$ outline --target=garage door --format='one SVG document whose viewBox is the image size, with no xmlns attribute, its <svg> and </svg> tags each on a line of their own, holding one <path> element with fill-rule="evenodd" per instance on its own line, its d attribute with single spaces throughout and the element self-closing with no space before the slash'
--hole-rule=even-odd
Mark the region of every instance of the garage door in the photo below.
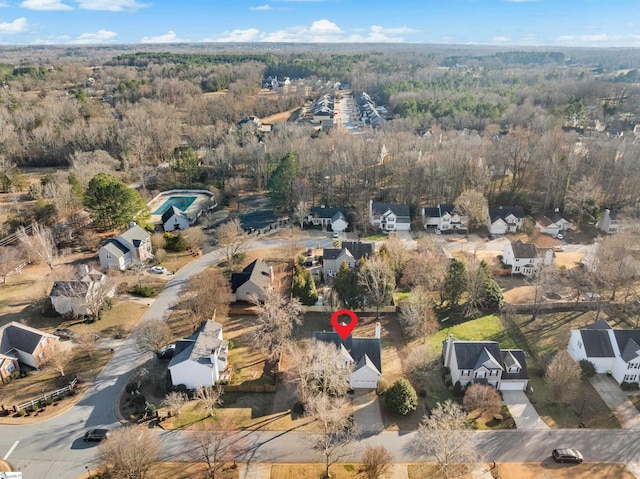
<svg viewBox="0 0 640 479">
<path fill-rule="evenodd" d="M 377 379 L 375 380 L 353 380 L 352 383 L 352 388 L 357 389 L 361 388 L 374 389 L 377 387 Z"/>
<path fill-rule="evenodd" d="M 525 388 L 525 384 L 527 384 L 523 381 L 502 381 L 500 385 L 500 389 L 504 391 L 523 391 Z"/>
</svg>

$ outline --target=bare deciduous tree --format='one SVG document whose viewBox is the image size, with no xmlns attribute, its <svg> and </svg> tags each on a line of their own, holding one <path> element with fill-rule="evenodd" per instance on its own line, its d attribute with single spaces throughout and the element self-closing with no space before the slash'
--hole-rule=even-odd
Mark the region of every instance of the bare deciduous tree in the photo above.
<svg viewBox="0 0 640 479">
<path fill-rule="evenodd" d="M 165 249 L 166 247 L 166 240 L 163 233 L 157 232 L 156 232 L 152 234 L 150 239 L 153 251 L 155 252 L 160 249 Z"/>
<path fill-rule="evenodd" d="M 399 321 L 405 333 L 411 337 L 425 337 L 438 329 L 439 325 L 432 307 L 432 301 L 425 290 L 420 285 L 412 290 L 408 298 L 399 304 L 400 308 Z"/>
<path fill-rule="evenodd" d="M 272 360 L 277 359 L 286 344 L 290 339 L 294 324 L 301 324 L 300 316 L 304 312 L 304 308 L 296 298 L 288 300 L 275 286 L 271 286 L 267 289 L 263 302 L 254 295 L 249 299 L 256 307 L 258 312 L 257 321 L 257 327 L 252 331 L 251 340 L 255 348 L 262 351 Z"/>
<path fill-rule="evenodd" d="M 59 372 L 61 376 L 65 376 L 65 371 L 67 367 L 72 361 L 74 357 L 73 351 L 69 349 L 61 349 L 51 356 L 49 361 L 51 365 L 55 370 Z"/>
<path fill-rule="evenodd" d="M 455 201 L 455 208 L 460 216 L 466 217 L 467 224 L 469 232 L 473 232 L 478 226 L 485 224 L 488 211 L 488 203 L 485 197 L 481 192 L 474 190 L 464 190 Z"/>
<path fill-rule="evenodd" d="M 198 252 L 205 243 L 206 237 L 204 233 L 201 228 L 197 227 L 191 227 L 181 233 L 183 237 L 193 252 Z"/>
<path fill-rule="evenodd" d="M 25 249 L 27 255 L 37 261 L 41 261 L 47 264 L 52 271 L 54 267 L 53 264 L 57 255 L 57 251 L 56 244 L 51 229 L 38 223 L 33 223 L 32 227 L 31 234 L 27 234 L 25 227 L 21 226 L 16 232 L 17 237 Z"/>
<path fill-rule="evenodd" d="M 219 226 L 216 230 L 216 243 L 221 249 L 228 265 L 233 265 L 235 255 L 242 252 L 249 238 L 247 234 L 243 230 L 238 219 L 233 219 Z"/>
<path fill-rule="evenodd" d="M 367 445 L 362 460 L 363 466 L 362 473 L 366 479 L 379 479 L 386 476 L 390 472 L 393 458 L 387 449 L 383 445 L 375 446 Z"/>
<path fill-rule="evenodd" d="M 96 461 L 100 468 L 109 472 L 114 478 L 143 479 L 153 465 L 160 461 L 162 448 L 159 436 L 152 429 L 134 427 L 119 427 L 111 432 L 109 440 L 101 442 L 96 455 Z"/>
<path fill-rule="evenodd" d="M 193 442 L 195 447 L 192 453 L 194 459 L 199 462 L 204 462 L 207 468 L 205 477 L 212 479 L 219 477 L 226 465 L 232 461 L 235 465 L 236 457 L 242 453 L 243 447 L 243 442 L 238 429 L 230 418 L 223 416 L 210 421 L 205 422 L 202 428 L 197 430 L 193 436 Z"/>
<path fill-rule="evenodd" d="M 362 287 L 370 303 L 376 307 L 376 319 L 379 319 L 379 308 L 390 301 L 392 293 L 395 287 L 395 280 L 393 272 L 388 263 L 382 258 L 376 256 L 365 261 L 358 270 L 358 282 Z"/>
<path fill-rule="evenodd" d="M 24 260 L 23 252 L 20 248 L 8 246 L 2 246 L 0 249 L 0 279 L 2 284 L 6 284 L 8 276 L 14 272 L 18 266 L 20 266 Z"/>
<path fill-rule="evenodd" d="M 141 321 L 136 328 L 133 333 L 137 343 L 144 351 L 157 352 L 169 342 L 173 339 L 173 334 L 165 321 L 155 318 L 149 318 Z"/>
<path fill-rule="evenodd" d="M 533 319 L 536 319 L 539 309 L 540 303 L 545 295 L 553 291 L 557 287 L 559 278 L 559 271 L 553 263 L 552 265 L 543 265 L 535 269 L 529 281 L 534 288 L 534 302 Z"/>
<path fill-rule="evenodd" d="M 187 395 L 185 393 L 178 391 L 172 391 L 165 395 L 162 405 L 168 408 L 173 411 L 176 416 L 180 416 L 183 408 L 186 403 L 188 399 Z"/>
<path fill-rule="evenodd" d="M 97 342 L 99 335 L 91 328 L 87 326 L 84 326 L 79 329 L 74 337 L 75 340 L 81 349 L 82 349 L 87 353 L 89 357 L 92 357 L 95 350 L 97 346 Z"/>
<path fill-rule="evenodd" d="M 231 291 L 229 282 L 222 274 L 219 269 L 212 267 L 192 277 L 189 281 L 188 286 L 182 296 L 181 307 L 187 309 L 193 314 L 195 327 L 203 321 L 211 318 L 215 314 L 220 317 L 226 316 L 231 300 Z"/>
<path fill-rule="evenodd" d="M 97 319 L 101 319 L 102 312 L 105 306 L 105 302 L 114 296 L 115 292 L 115 284 L 109 277 L 103 276 L 99 280 L 95 280 L 90 283 L 90 293 L 86 297 L 84 303 L 90 315 Z"/>
<path fill-rule="evenodd" d="M 476 383 L 478 384 L 471 384 L 466 388 L 463 403 L 464 408 L 469 412 L 479 409 L 485 410 L 491 413 L 496 413 L 500 411 L 502 406 L 502 399 L 496 389 L 490 385 Z"/>
<path fill-rule="evenodd" d="M 279 241 L 277 248 L 278 254 L 280 258 L 291 264 L 295 261 L 296 257 L 302 246 L 301 243 L 301 231 L 293 229 L 288 229 L 285 238 Z"/>
<path fill-rule="evenodd" d="M 473 440 L 467 433 L 469 426 L 466 414 L 462 407 L 450 399 L 442 403 L 438 403 L 432 412 L 430 417 L 424 417 L 418 429 L 416 441 L 414 447 L 417 454 L 435 457 L 443 477 L 450 478 L 466 473 L 468 466 L 478 460 Z"/>
<path fill-rule="evenodd" d="M 465 274 L 466 273 L 465 283 L 467 295 L 463 308 L 466 317 L 473 317 L 477 316 L 484 306 L 485 298 L 485 292 L 486 276 L 481 266 L 480 262 L 476 259 L 472 259 L 466 262 Z"/>
<path fill-rule="evenodd" d="M 548 388 L 549 400 L 556 403 L 570 404 L 577 396 L 580 390 L 581 373 L 581 369 L 579 365 L 570 355 L 566 350 L 559 350 L 555 355 L 547 367 L 545 375 L 545 380 Z"/>
<path fill-rule="evenodd" d="M 198 399 L 202 405 L 208 417 L 213 416 L 216 407 L 222 404 L 223 400 L 222 399 L 223 390 L 222 390 L 221 386 L 212 386 L 208 387 L 201 387 L 197 389 L 196 394 L 196 399 Z"/>
<path fill-rule="evenodd" d="M 297 202 L 294 208 L 293 212 L 293 216 L 299 224 L 301 229 L 304 227 L 304 222 L 307 217 L 308 213 L 308 208 L 306 202 L 301 200 Z"/>
<path fill-rule="evenodd" d="M 384 246 L 385 250 L 386 250 L 389 263 L 394 272 L 396 281 L 397 283 L 399 281 L 406 267 L 409 263 L 411 259 L 411 251 L 408 250 L 404 241 L 398 237 L 396 233 L 390 235 Z"/>
</svg>

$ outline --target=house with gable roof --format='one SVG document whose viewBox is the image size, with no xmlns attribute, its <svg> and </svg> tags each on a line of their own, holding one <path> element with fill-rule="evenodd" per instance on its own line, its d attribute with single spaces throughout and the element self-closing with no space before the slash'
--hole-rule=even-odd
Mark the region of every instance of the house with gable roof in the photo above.
<svg viewBox="0 0 640 479">
<path fill-rule="evenodd" d="M 320 225 L 324 229 L 330 229 L 337 232 L 344 232 L 347 228 L 349 224 L 346 216 L 347 212 L 345 208 L 331 208 L 323 206 L 311 208 L 308 218 L 308 222 L 316 226 Z"/>
<path fill-rule="evenodd" d="M 508 233 L 513 233 L 521 230 L 524 224 L 525 215 L 522 206 L 496 206 L 489 208 L 488 230 L 490 234 L 501 235 Z"/>
<path fill-rule="evenodd" d="M 54 355 L 60 348 L 58 336 L 13 321 L 0 328 L 0 379 L 6 377 L 15 371 L 23 369 L 37 369 Z"/>
<path fill-rule="evenodd" d="M 536 228 L 543 233 L 555 236 L 565 230 L 572 228 L 572 223 L 564 218 L 557 208 L 554 212 L 546 214 L 536 221 Z"/>
<path fill-rule="evenodd" d="M 242 270 L 240 273 L 232 273 L 231 280 L 231 288 L 234 301 L 249 301 L 251 297 L 255 295 L 260 301 L 264 300 L 268 289 L 272 282 L 273 270 L 269 265 L 260 259 L 256 259 Z"/>
<path fill-rule="evenodd" d="M 365 242 L 357 241 L 353 242 L 345 241 L 341 243 L 341 248 L 327 248 L 323 249 L 323 274 L 325 278 L 334 277 L 338 271 L 343 262 L 347 263 L 350 269 L 355 268 L 357 262 L 362 258 L 369 258 L 373 255 L 376 245 L 372 242 Z"/>
<path fill-rule="evenodd" d="M 613 329 L 605 320 L 601 319 L 583 328 L 576 330 L 571 330 L 567 350 L 573 359 L 577 361 L 585 359 L 593 363 L 598 373 L 611 373 L 618 383 L 627 382 L 640 383 L 640 329 Z"/>
<path fill-rule="evenodd" d="M 496 341 L 461 341 L 450 335 L 443 343 L 442 354 L 445 368 L 449 368 L 453 385 L 459 381 L 463 387 L 475 383 L 488 384 L 501 391 L 514 390 L 525 391 L 528 385 L 529 375 L 524 351 L 515 349 L 502 350 Z"/>
<path fill-rule="evenodd" d="M 411 222 L 409 206 L 404 205 L 389 203 L 374 202 L 370 199 L 369 208 L 369 221 L 372 226 L 377 227 L 384 231 L 410 231 Z"/>
<path fill-rule="evenodd" d="M 149 259 L 153 258 L 150 236 L 148 232 L 132 222 L 128 230 L 115 238 L 108 239 L 99 250 L 98 254 L 101 266 L 106 269 L 110 269 L 125 270 L 135 261 L 143 262 Z"/>
<path fill-rule="evenodd" d="M 552 248 L 539 248 L 533 243 L 525 243 L 518 239 L 517 241 L 506 244 L 503 251 L 503 262 L 512 267 L 512 274 L 520 274 L 526 276 L 532 276 L 544 266 L 550 265 L 554 262 L 555 254 Z"/>
<path fill-rule="evenodd" d="M 317 332 L 313 333 L 313 340 L 315 344 L 318 341 L 335 345 L 337 350 L 336 353 L 341 354 L 345 361 L 345 365 L 353 365 L 354 369 L 350 379 L 350 384 L 353 389 L 375 389 L 382 372 L 381 364 L 380 323 L 376 323 L 376 326 L 374 338 L 353 337 L 351 334 L 344 340 L 335 332 Z"/>
<path fill-rule="evenodd" d="M 173 386 L 177 386 L 181 384 L 192 390 L 201 387 L 207 387 L 215 385 L 218 381 L 229 379 L 229 372 L 227 368 L 228 346 L 228 341 L 223 340 L 222 325 L 212 320 L 207 320 L 194 335 L 176 342 L 174 354 L 168 366 Z"/>
<path fill-rule="evenodd" d="M 108 280 L 107 276 L 95 269 L 89 270 L 86 265 L 82 265 L 81 270 L 81 276 L 78 280 L 68 281 L 55 281 L 49 296 L 52 305 L 56 312 L 61 315 L 70 314 L 77 316 L 86 316 L 92 314 L 89 306 L 92 300 L 98 301 L 115 296 L 116 286 Z"/>
<path fill-rule="evenodd" d="M 163 229 L 163 231 L 168 232 L 176 230 L 183 230 L 189 228 L 191 224 L 191 222 L 188 216 L 185 212 L 173 205 L 163 213 L 161 217 L 161 222 Z"/>
<path fill-rule="evenodd" d="M 439 204 L 434 207 L 425 207 L 422 212 L 423 225 L 428 231 L 431 227 L 442 231 L 449 230 L 467 229 L 466 218 L 457 214 L 455 211 L 455 204 Z"/>
</svg>

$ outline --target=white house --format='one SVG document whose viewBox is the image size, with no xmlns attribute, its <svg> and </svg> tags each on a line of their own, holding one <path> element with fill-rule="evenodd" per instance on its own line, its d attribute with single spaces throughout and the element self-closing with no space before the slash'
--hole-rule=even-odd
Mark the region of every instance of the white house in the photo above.
<svg viewBox="0 0 640 479">
<path fill-rule="evenodd" d="M 525 215 L 522 206 L 497 206 L 489 209 L 489 216 L 488 229 L 490 234 L 501 235 L 508 233 L 512 233 L 522 230 Z"/>
<path fill-rule="evenodd" d="M 601 217 L 596 226 L 605 233 L 612 234 L 622 232 L 629 229 L 638 230 L 638 225 L 623 219 L 620 211 L 617 207 L 612 209 L 607 209 L 602 213 Z"/>
<path fill-rule="evenodd" d="M 205 322 L 197 332 L 189 338 L 177 341 L 175 347 L 174 355 L 168 366 L 173 386 L 183 384 L 189 389 L 213 386 L 216 382 L 230 378 L 227 368 L 228 342 L 222 339 L 222 324 L 210 320 Z"/>
<path fill-rule="evenodd" d="M 324 229 L 330 229 L 337 232 L 344 232 L 347 228 L 349 224 L 346 215 L 346 210 L 342 208 L 331 208 L 323 206 L 312 208 L 309 216 L 308 217 L 308 222 L 316 226 L 320 225 Z"/>
<path fill-rule="evenodd" d="M 55 281 L 49 296 L 53 307 L 57 313 L 62 315 L 71 314 L 75 316 L 84 316 L 92 314 L 90 305 L 93 301 L 97 302 L 115 296 L 116 286 L 103 274 L 95 269 L 88 270 L 85 264 L 81 272 L 83 273 L 80 279 L 72 281 Z"/>
<path fill-rule="evenodd" d="M 537 220 L 536 224 L 536 228 L 542 232 L 554 236 L 561 232 L 572 228 L 572 223 L 564 218 L 557 208 L 553 213 L 548 214 Z"/>
<path fill-rule="evenodd" d="M 551 265 L 555 259 L 555 254 L 551 248 L 539 248 L 533 243 L 524 243 L 520 240 L 505 244 L 503 252 L 503 262 L 507 265 L 512 266 L 512 274 L 521 274 L 525 276 L 531 276 L 537 272 L 541 267 Z"/>
<path fill-rule="evenodd" d="M 633 382 L 640 383 L 640 329 L 630 329 L 614 330 L 605 320 L 599 320 L 584 328 L 571 331 L 569 342 L 567 350 L 573 359 L 577 361 L 584 359 L 588 360 L 594 364 L 598 373 L 611 373 L 618 383 L 627 382 Z"/>
<path fill-rule="evenodd" d="M 177 230 L 183 230 L 189 228 L 191 222 L 189 218 L 185 212 L 175 206 L 172 206 L 164 212 L 161 218 L 161 223 L 164 231 L 167 232 Z"/>
<path fill-rule="evenodd" d="M 130 228 L 125 232 L 116 238 L 108 239 L 99 250 L 98 254 L 101 266 L 106 269 L 113 269 L 124 270 L 130 266 L 132 262 L 137 261 L 143 262 L 149 259 L 153 258 L 151 243 L 149 233 L 132 222 Z"/>
<path fill-rule="evenodd" d="M 260 300 L 264 300 L 266 295 L 267 290 L 271 284 L 273 275 L 272 267 L 261 260 L 257 259 L 245 267 L 241 273 L 232 273 L 231 280 L 231 286 L 233 297 L 233 301 L 248 301 L 254 296 Z"/>
<path fill-rule="evenodd" d="M 375 338 L 355 338 L 350 335 L 344 340 L 335 332 L 314 332 L 313 337 L 314 343 L 318 341 L 336 345 L 336 354 L 342 354 L 347 365 L 353 365 L 354 369 L 350 379 L 350 384 L 353 389 L 375 389 L 381 374 L 381 357 L 380 334 L 381 330 L 380 323 L 376 323 Z"/>
<path fill-rule="evenodd" d="M 341 243 L 341 248 L 327 248 L 323 249 L 323 273 L 325 278 L 335 276 L 343 262 L 346 262 L 350 269 L 355 268 L 357 262 L 362 258 L 369 258 L 373 255 L 375 248 L 375 243 L 371 242 L 353 241 L 355 242 L 345 241 Z"/>
<path fill-rule="evenodd" d="M 451 335 L 443 343 L 442 353 L 445 367 L 450 370 L 452 384 L 459 382 L 464 387 L 471 383 L 489 384 L 502 391 L 511 390 L 518 390 L 523 391 L 527 388 L 529 377 L 525 354 L 523 350 L 500 350 L 499 343 L 492 341 L 460 341 Z"/>
<path fill-rule="evenodd" d="M 455 212 L 455 204 L 439 204 L 435 207 L 425 207 L 422 212 L 423 226 L 428 230 L 431 228 L 439 229 L 443 231 L 451 229 L 467 229 L 466 218 L 459 215 Z"/>
<path fill-rule="evenodd" d="M 411 222 L 409 206 L 390 203 L 381 203 L 370 200 L 369 207 L 369 220 L 370 224 L 384 231 L 409 231 Z"/>
</svg>

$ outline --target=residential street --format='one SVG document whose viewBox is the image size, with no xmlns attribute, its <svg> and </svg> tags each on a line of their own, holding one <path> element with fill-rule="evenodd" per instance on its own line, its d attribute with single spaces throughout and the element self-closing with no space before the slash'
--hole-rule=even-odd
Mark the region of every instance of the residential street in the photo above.
<svg viewBox="0 0 640 479">
<path fill-rule="evenodd" d="M 82 442 L 81 436 L 88 428 L 100 426 L 117 427 L 114 406 L 120 393 L 124 389 L 130 373 L 144 358 L 137 350 L 133 340 L 130 336 L 115 353 L 112 359 L 82 400 L 68 411 L 45 422 L 21 426 L 0 426 L 0 458 L 4 457 L 26 478 L 50 479 L 57 478 L 75 478 L 85 473 L 95 454 L 96 445 Z M 635 440 L 638 432 L 631 430 L 582 430 L 518 431 L 520 430 L 470 432 L 484 458 L 489 461 L 528 461 L 539 462 L 548 458 L 552 449 L 558 447 L 574 447 L 582 451 L 587 461 L 626 462 L 636 461 L 640 453 L 640 443 Z M 318 459 L 306 440 L 306 432 L 246 432 L 243 436 L 251 450 L 243 460 L 254 462 L 312 462 Z M 167 318 L 172 305 L 177 302 L 181 289 L 190 277 L 221 260 L 222 255 L 216 249 L 184 267 L 172 278 L 142 318 Z M 368 431 L 362 434 L 360 441 L 352 446 L 351 461 L 360 459 L 365 444 L 377 445 L 382 444 L 392 453 L 396 461 L 409 462 L 424 459 L 411 456 L 409 448 L 415 436 L 414 432 L 381 432 Z M 188 443 L 189 431 L 163 431 L 158 428 L 164 447 L 165 458 L 179 461 L 190 447 Z M 330 246 L 333 242 L 327 235 L 319 239 L 318 234 L 306 237 L 300 244 L 304 247 Z M 279 240 L 260 237 L 260 241 L 254 241 L 248 246 L 250 250 L 275 247 Z"/>
</svg>

